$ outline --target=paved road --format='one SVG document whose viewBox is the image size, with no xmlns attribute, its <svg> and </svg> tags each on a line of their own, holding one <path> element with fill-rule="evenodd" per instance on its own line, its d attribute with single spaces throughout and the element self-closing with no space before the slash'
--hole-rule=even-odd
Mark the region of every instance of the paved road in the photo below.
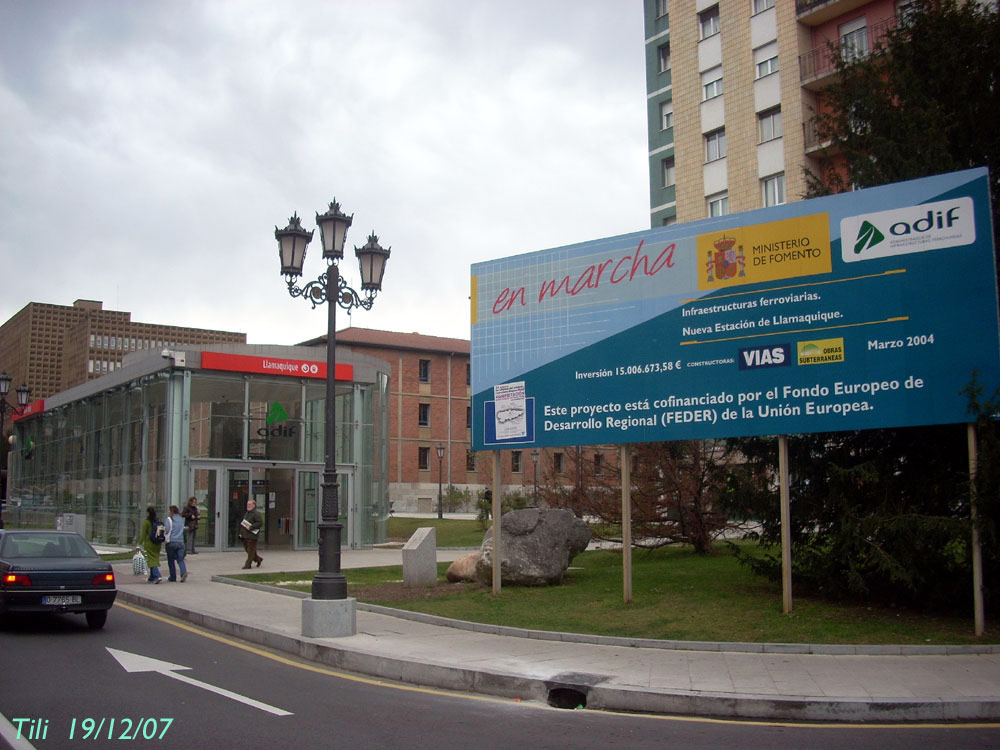
<svg viewBox="0 0 1000 750">
<path fill-rule="evenodd" d="M 604 748 L 622 743 L 629 748 L 699 747 L 810 748 L 996 747 L 1000 742 L 1000 727 L 901 726 L 876 727 L 724 722 L 553 709 L 538 703 L 470 696 L 380 682 L 317 667 L 126 605 L 116 607 L 105 631 L 88 631 L 81 617 L 61 616 L 42 622 L 19 622 L 0 633 L 4 665 L 0 678 L 0 713 L 24 731 L 46 735 L 29 742 L 7 743 L 19 750 L 34 748 L 121 747 L 120 739 L 143 727 L 134 742 L 163 742 L 179 748 L 307 748 L 408 747 L 508 749 L 513 746 L 536 748 Z M 186 679 L 182 682 L 158 671 L 126 672 L 122 665 L 150 666 L 122 654 L 159 660 L 190 669 L 165 669 Z"/>
</svg>

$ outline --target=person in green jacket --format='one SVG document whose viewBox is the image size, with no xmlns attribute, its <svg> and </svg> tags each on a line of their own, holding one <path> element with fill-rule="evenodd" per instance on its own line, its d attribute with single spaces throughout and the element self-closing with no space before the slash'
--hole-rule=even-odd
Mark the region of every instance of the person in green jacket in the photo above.
<svg viewBox="0 0 1000 750">
<path fill-rule="evenodd" d="M 158 567 L 161 547 L 161 543 L 152 541 L 149 537 L 155 523 L 160 523 L 157 516 L 155 507 L 151 506 L 147 507 L 147 517 L 142 522 L 136 546 L 142 551 L 149 569 L 149 576 L 146 582 L 158 584 L 163 580 Z"/>
<path fill-rule="evenodd" d="M 247 501 L 245 514 L 239 526 L 239 536 L 248 555 L 243 569 L 251 568 L 251 562 L 255 562 L 259 568 L 263 559 L 256 552 L 259 532 L 263 525 L 263 520 L 260 514 L 256 509 L 255 501 L 251 499 Z"/>
</svg>

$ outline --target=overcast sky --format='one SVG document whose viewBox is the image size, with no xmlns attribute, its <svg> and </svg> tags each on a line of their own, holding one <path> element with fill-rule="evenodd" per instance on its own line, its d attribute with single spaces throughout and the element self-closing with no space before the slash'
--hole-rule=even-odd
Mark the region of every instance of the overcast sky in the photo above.
<svg viewBox="0 0 1000 750">
<path fill-rule="evenodd" d="M 353 286 L 360 282 L 353 251 L 373 229 L 392 252 L 381 293 L 372 310 L 338 314 L 338 324 L 468 338 L 470 263 L 649 228 L 642 4 L 636 0 L 0 0 L 0 318 L 1 323 L 31 301 L 70 305 L 77 298 L 103 300 L 105 309 L 130 310 L 133 321 L 242 331 L 251 343 L 291 344 L 326 332 L 326 311 L 289 297 L 279 272 L 274 231 L 296 210 L 309 230 L 334 196 L 354 219 L 342 272 Z M 306 281 L 324 270 L 317 231 L 306 262 Z"/>
</svg>

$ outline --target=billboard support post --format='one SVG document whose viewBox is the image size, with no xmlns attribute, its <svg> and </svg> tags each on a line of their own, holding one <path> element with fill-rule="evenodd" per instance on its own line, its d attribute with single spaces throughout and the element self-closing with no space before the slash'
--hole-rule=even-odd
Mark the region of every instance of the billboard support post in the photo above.
<svg viewBox="0 0 1000 750">
<path fill-rule="evenodd" d="M 632 602 L 632 566 L 631 549 L 632 543 L 631 508 L 630 445 L 626 443 L 620 446 L 621 483 L 622 487 L 622 548 L 623 570 L 623 600 L 626 605 Z"/>
<path fill-rule="evenodd" d="M 978 456 L 976 427 L 974 423 L 969 423 L 967 427 L 967 437 L 969 461 L 970 487 L 970 512 L 972 524 L 972 564 L 973 584 L 974 630 L 976 636 L 983 635 L 985 626 L 984 619 L 982 556 L 977 517 L 977 500 L 975 483 L 978 465 Z"/>
<path fill-rule="evenodd" d="M 792 611 L 791 549 L 790 501 L 789 492 L 788 440 L 787 435 L 778 435 L 780 505 L 781 550 L 782 562 L 782 589 L 783 613 L 788 614 Z"/>
<path fill-rule="evenodd" d="M 493 453 L 493 497 L 492 504 L 493 526 L 493 555 L 492 588 L 493 594 L 499 594 L 501 589 L 501 540 L 500 527 L 502 518 L 501 483 L 501 451 L 496 449 Z"/>
</svg>

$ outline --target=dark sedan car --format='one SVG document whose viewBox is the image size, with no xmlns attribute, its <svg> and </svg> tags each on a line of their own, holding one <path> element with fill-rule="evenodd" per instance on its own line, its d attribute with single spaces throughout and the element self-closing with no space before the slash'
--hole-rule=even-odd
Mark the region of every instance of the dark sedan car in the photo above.
<svg viewBox="0 0 1000 750">
<path fill-rule="evenodd" d="M 49 530 L 8 530 L 0 530 L 0 616 L 9 613 L 84 613 L 90 629 L 102 628 L 118 593 L 111 564 L 102 560 L 88 542 L 77 533 Z"/>
</svg>

